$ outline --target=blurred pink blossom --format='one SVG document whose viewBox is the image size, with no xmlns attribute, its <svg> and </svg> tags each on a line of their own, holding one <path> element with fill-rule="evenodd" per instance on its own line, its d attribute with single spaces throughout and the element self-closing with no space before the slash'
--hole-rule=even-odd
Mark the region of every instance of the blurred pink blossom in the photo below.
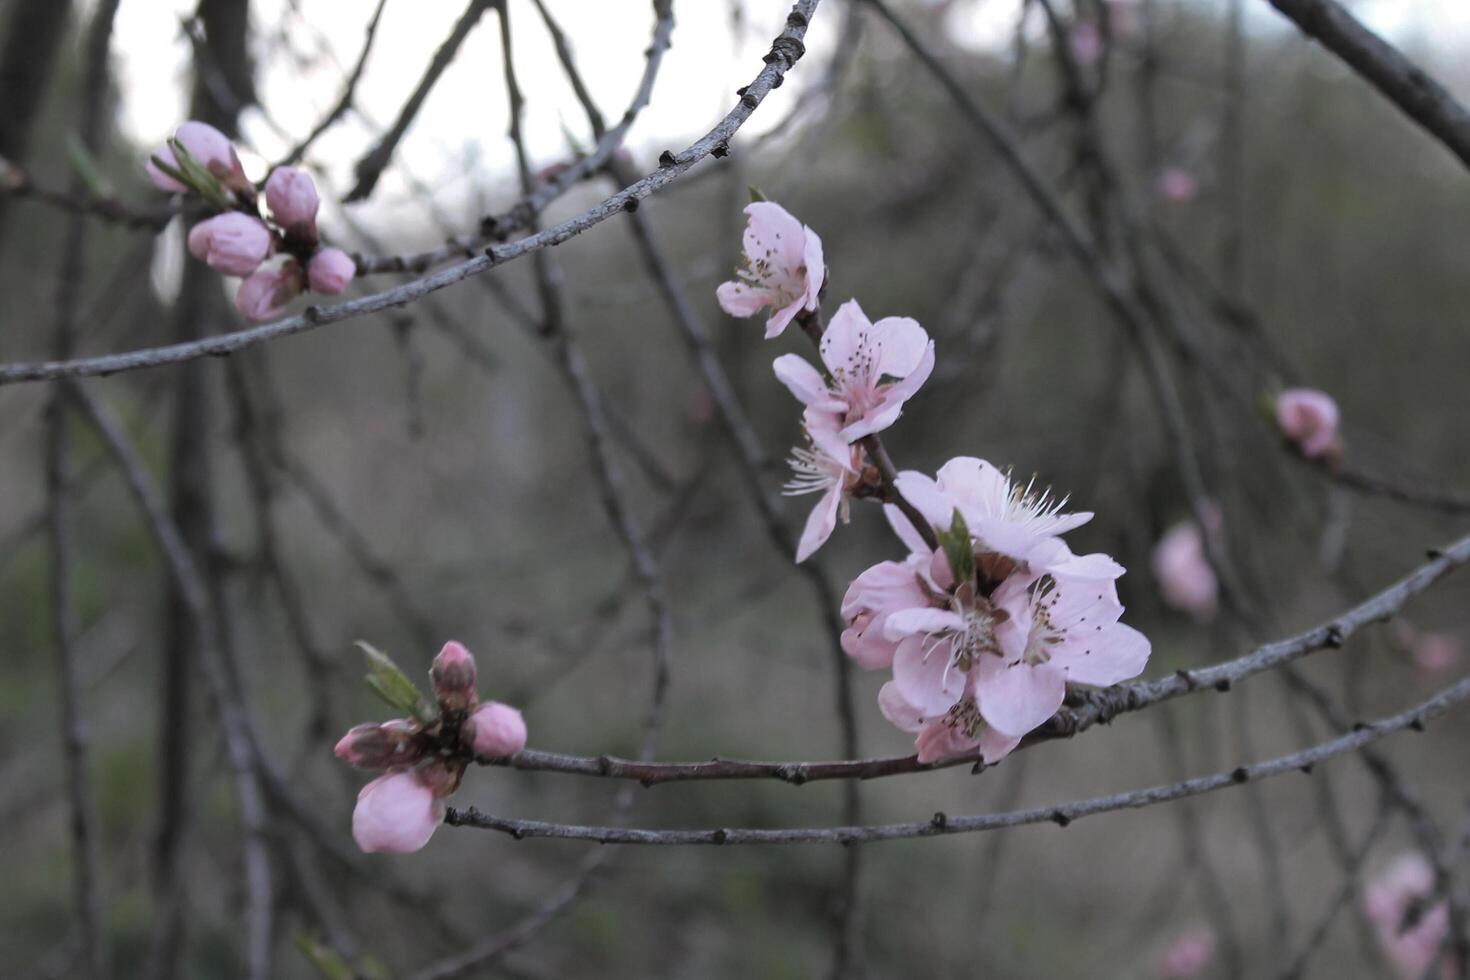
<svg viewBox="0 0 1470 980">
<path fill-rule="evenodd" d="M 1199 188 L 1197 178 L 1185 169 L 1175 166 L 1164 168 L 1157 178 L 1158 193 L 1167 201 L 1178 204 L 1191 202 L 1197 197 Z"/>
<path fill-rule="evenodd" d="M 200 222 L 190 230 L 187 241 L 190 253 L 223 274 L 241 277 L 250 276 L 270 254 L 274 241 L 270 230 L 257 218 L 232 210 Z"/>
<path fill-rule="evenodd" d="M 1324 392 L 1313 389 L 1293 388 L 1284 390 L 1277 397 L 1275 405 L 1277 423 L 1283 435 L 1296 446 L 1303 457 L 1310 459 L 1331 457 L 1341 450 L 1338 434 L 1339 410 L 1333 398 Z"/>
<path fill-rule="evenodd" d="M 1449 922 L 1447 901 L 1442 900 L 1427 908 L 1415 908 L 1434 894 L 1435 871 L 1420 852 L 1400 854 L 1379 876 L 1368 883 L 1363 892 L 1362 905 L 1365 914 L 1373 924 L 1379 944 L 1399 975 L 1406 980 L 1417 980 L 1428 971 L 1448 934 Z M 1447 978 L 1457 974 L 1454 962 L 1444 962 L 1441 968 L 1442 976 Z"/>
<path fill-rule="evenodd" d="M 1207 926 L 1199 926 L 1176 937 L 1161 953 L 1155 967 L 1154 975 L 1165 980 L 1186 980 L 1200 975 L 1213 959 L 1217 944 L 1215 932 Z"/>
<path fill-rule="evenodd" d="M 1103 37 L 1099 27 L 1093 20 L 1081 20 L 1072 27 L 1069 37 L 1072 56 L 1077 63 L 1084 67 L 1090 67 L 1100 60 L 1103 50 Z"/>
<path fill-rule="evenodd" d="M 749 204 L 744 210 L 749 219 L 743 237 L 745 264 L 737 273 L 737 280 L 724 282 L 717 288 L 717 298 L 722 308 L 733 317 L 749 317 L 767 306 L 771 310 L 766 332 L 767 339 L 778 336 L 799 312 L 816 310 L 825 273 L 821 239 L 778 204 L 766 200 Z"/>
<path fill-rule="evenodd" d="M 1152 557 L 1152 569 L 1164 601 L 1172 607 L 1188 614 L 1201 623 L 1212 621 L 1218 610 L 1218 580 L 1207 558 L 1200 528 L 1193 520 L 1186 520 L 1175 525 L 1167 531 L 1155 546 Z"/>
<path fill-rule="evenodd" d="M 1427 674 L 1440 674 L 1450 669 L 1459 661 L 1462 651 L 1462 645 L 1460 639 L 1451 634 L 1430 632 L 1418 634 L 1411 650 L 1414 665 L 1421 671 Z"/>
</svg>

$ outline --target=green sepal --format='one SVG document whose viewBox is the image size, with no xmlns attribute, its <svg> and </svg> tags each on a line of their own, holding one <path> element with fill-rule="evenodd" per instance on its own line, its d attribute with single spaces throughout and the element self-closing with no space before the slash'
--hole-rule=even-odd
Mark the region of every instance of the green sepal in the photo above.
<svg viewBox="0 0 1470 980">
<path fill-rule="evenodd" d="M 369 671 L 365 678 L 367 685 L 390 706 L 423 722 L 430 723 L 437 717 L 434 709 L 413 683 L 393 662 L 388 656 L 364 641 L 359 640 L 356 644 L 368 659 Z"/>
<path fill-rule="evenodd" d="M 768 199 L 758 187 L 749 184 L 748 189 L 749 196 L 752 203 L 766 202 Z"/>
<path fill-rule="evenodd" d="M 294 945 L 326 980 L 355 980 L 356 974 L 352 967 L 339 952 L 312 936 L 300 931 L 293 937 Z"/>
<path fill-rule="evenodd" d="M 234 207 L 234 201 L 214 175 L 203 165 L 199 163 L 177 139 L 171 138 L 167 141 L 178 164 L 178 168 L 169 168 L 154 157 L 154 164 L 170 176 L 184 184 L 219 210 L 228 210 Z"/>
<path fill-rule="evenodd" d="M 936 528 L 936 535 L 945 554 L 957 587 L 968 582 L 974 582 L 976 571 L 973 542 L 967 525 L 960 511 L 955 508 L 950 526 L 947 530 Z"/>
</svg>

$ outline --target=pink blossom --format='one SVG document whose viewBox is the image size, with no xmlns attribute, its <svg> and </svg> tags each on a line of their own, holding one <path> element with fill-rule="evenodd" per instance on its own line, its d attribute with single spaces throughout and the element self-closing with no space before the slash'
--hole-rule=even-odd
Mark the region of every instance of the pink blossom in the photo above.
<svg viewBox="0 0 1470 980">
<path fill-rule="evenodd" d="M 773 364 L 776 375 L 806 407 L 807 430 L 833 456 L 841 458 L 841 447 L 889 427 L 900 416 L 904 403 L 917 392 L 932 371 L 934 360 L 933 344 L 919 323 L 907 317 L 889 317 L 871 324 L 855 300 L 850 300 L 837 310 L 819 342 L 820 355 L 830 375 L 830 384 L 808 361 L 792 353 L 777 358 Z"/>
<path fill-rule="evenodd" d="M 1189 172 L 1179 167 L 1167 167 L 1158 175 L 1157 186 L 1159 194 L 1167 201 L 1178 204 L 1190 202 L 1195 199 L 1198 193 L 1198 180 Z"/>
<path fill-rule="evenodd" d="M 263 322 L 278 316 L 303 289 L 301 268 L 293 259 L 275 267 L 261 267 L 242 282 L 236 294 L 236 306 L 238 311 L 247 318 L 255 322 Z"/>
<path fill-rule="evenodd" d="M 1313 459 L 1328 457 L 1336 454 L 1340 449 L 1338 434 L 1339 410 L 1334 400 L 1326 393 L 1313 389 L 1292 388 L 1284 390 L 1278 395 L 1275 406 L 1277 423 L 1283 435 L 1296 446 L 1303 457 Z"/>
<path fill-rule="evenodd" d="M 1363 910 L 1373 924 L 1379 944 L 1399 975 L 1407 980 L 1422 977 L 1429 969 L 1448 934 L 1449 922 L 1447 901 L 1442 900 L 1427 908 L 1419 907 L 1434 894 L 1436 873 L 1421 853 L 1411 851 L 1396 858 L 1381 875 L 1368 884 L 1362 896 Z M 1443 963 L 1441 968 L 1443 977 L 1457 975 L 1452 959 Z"/>
<path fill-rule="evenodd" d="M 842 601 L 841 613 L 847 625 L 841 636 L 841 646 L 845 653 L 865 669 L 881 669 L 891 666 L 899 641 L 890 640 L 883 634 L 888 614 L 907 609 L 931 608 L 947 604 L 949 598 L 940 588 L 929 573 L 935 553 L 914 553 L 904 562 L 885 561 L 868 568 L 851 583 Z"/>
<path fill-rule="evenodd" d="M 717 288 L 717 298 L 722 308 L 733 317 L 748 317 L 767 307 L 772 311 L 767 323 L 766 338 L 772 338 L 780 334 L 798 313 L 816 310 L 825 273 L 821 239 L 778 204 L 766 200 L 749 204 L 744 210 L 749 219 L 743 236 L 745 266 L 737 271 L 737 280 L 724 282 Z"/>
<path fill-rule="evenodd" d="M 512 756 L 524 749 L 527 741 L 527 727 L 521 712 L 515 708 L 498 702 L 491 701 L 480 705 L 475 711 L 469 723 L 473 729 L 472 745 L 475 755 L 482 758 L 502 758 Z"/>
<path fill-rule="evenodd" d="M 1429 675 L 1441 674 L 1451 669 L 1460 658 L 1462 651 L 1462 644 L 1456 636 L 1450 634 L 1437 632 L 1422 632 L 1416 634 L 1410 647 L 1411 657 L 1416 668 L 1423 673 Z"/>
<path fill-rule="evenodd" d="M 974 457 L 957 457 L 944 464 L 933 479 L 913 470 L 898 473 L 897 490 L 938 530 L 948 531 L 958 510 L 975 540 L 977 554 L 991 553 L 1005 557 L 1036 576 L 1049 569 L 1080 576 L 1118 577 L 1124 570 L 1104 555 L 1077 557 L 1057 537 L 1087 522 L 1094 516 L 1090 512 L 1064 513 L 1065 500 L 1055 500 L 1048 492 L 1035 490 L 1032 484 L 1017 484 L 990 463 Z M 928 550 L 921 537 L 890 505 L 890 524 L 912 551 Z"/>
<path fill-rule="evenodd" d="M 1218 608 L 1218 582 L 1214 571 L 1207 558 L 1200 529 L 1195 522 L 1186 520 L 1170 528 L 1155 546 L 1152 557 L 1152 568 L 1165 603 L 1190 615 L 1198 622 L 1208 622 L 1215 616 Z"/>
<path fill-rule="evenodd" d="M 1165 980 L 1186 980 L 1200 975 L 1209 964 L 1215 953 L 1217 940 L 1213 930 L 1206 926 L 1200 926 L 1178 936 L 1162 951 L 1154 971 L 1156 976 Z"/>
<path fill-rule="evenodd" d="M 333 295 L 340 294 L 354 278 L 356 271 L 356 263 L 345 251 L 334 247 L 320 249 L 309 261 L 307 270 L 310 287 L 314 292 Z"/>
<path fill-rule="evenodd" d="M 191 254 L 225 275 L 244 277 L 252 274 L 269 255 L 273 245 L 273 238 L 267 226 L 257 218 L 233 210 L 197 223 L 188 234 L 188 248 Z"/>
<path fill-rule="evenodd" d="M 1091 20 L 1082 20 L 1072 28 L 1069 39 L 1073 57 L 1078 64 L 1085 67 L 1092 66 L 1100 60 L 1103 50 L 1103 37 L 1099 26 Z"/>
<path fill-rule="evenodd" d="M 1001 614 L 992 631 L 1001 656 L 980 656 L 977 685 L 986 722 L 1005 734 L 1021 736 L 1043 723 L 1062 706 L 1067 682 L 1105 687 L 1139 675 L 1148 662 L 1151 644 L 1141 632 L 1119 622 L 1123 609 L 1112 580 L 1049 575 L 1032 585 L 1015 575 L 996 590 L 992 601 Z"/>
<path fill-rule="evenodd" d="M 435 698 L 445 711 L 465 711 L 473 707 L 477 700 L 476 687 L 477 673 L 474 658 L 462 644 L 453 640 L 446 642 L 431 664 L 430 676 Z"/>
<path fill-rule="evenodd" d="M 860 482 L 863 463 L 863 452 L 860 447 L 837 444 L 841 450 L 834 456 L 828 448 L 835 448 L 827 438 L 819 444 L 808 429 L 809 448 L 793 448 L 789 462 L 794 476 L 782 489 L 787 496 L 821 493 L 820 497 L 809 516 L 799 541 L 796 559 L 798 563 L 805 561 L 830 537 L 840 517 L 845 524 L 849 517 L 849 494 Z"/>
<path fill-rule="evenodd" d="M 360 791 L 352 820 L 354 839 L 363 852 L 406 853 L 416 851 L 425 846 L 444 818 L 444 803 L 415 770 L 400 770 L 375 778 Z"/>
<path fill-rule="evenodd" d="M 915 744 L 918 762 L 926 764 L 969 755 L 978 750 L 983 761 L 993 765 L 1010 753 L 1021 739 L 1003 735 L 986 725 L 977 704 L 977 692 L 969 686 L 954 705 L 938 715 L 929 715 L 907 700 L 896 682 L 888 682 L 880 689 L 878 700 L 880 710 L 886 719 L 901 730 L 917 734 Z"/>
<path fill-rule="evenodd" d="M 279 225 L 298 237 L 310 240 L 315 240 L 315 220 L 319 205 L 319 198 L 312 178 L 305 171 L 295 167 L 283 166 L 273 170 L 266 181 L 265 190 L 267 206 Z"/>
</svg>

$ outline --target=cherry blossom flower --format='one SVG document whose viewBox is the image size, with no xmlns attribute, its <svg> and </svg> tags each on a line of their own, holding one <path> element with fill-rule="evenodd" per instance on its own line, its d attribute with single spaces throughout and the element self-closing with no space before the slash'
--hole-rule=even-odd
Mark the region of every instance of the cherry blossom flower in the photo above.
<svg viewBox="0 0 1470 980">
<path fill-rule="evenodd" d="M 900 416 L 904 403 L 917 392 L 934 368 L 934 345 L 918 322 L 906 317 L 886 317 L 872 324 L 855 300 L 850 300 L 837 310 L 822 336 L 818 349 L 831 378 L 830 383 L 809 361 L 792 353 L 777 358 L 773 365 L 777 378 L 806 406 L 807 429 L 815 441 L 828 440 L 827 452 L 840 458 L 837 448 L 888 428 Z"/>
<path fill-rule="evenodd" d="M 1047 569 L 1080 576 L 1117 578 L 1123 569 L 1105 555 L 1074 556 L 1058 536 L 1092 520 L 1091 512 L 1064 513 L 1065 500 L 1057 500 L 1045 491 L 1037 491 L 1032 484 L 1017 484 L 990 463 L 974 457 L 957 457 L 944 464 L 933 479 L 916 471 L 899 472 L 896 482 L 898 491 L 939 531 L 947 530 L 958 511 L 975 540 L 977 555 L 997 554 L 1010 562 L 989 563 L 996 581 L 1007 577 L 1013 566 L 1037 576 Z M 891 526 L 912 551 L 928 550 L 922 539 L 901 515 L 889 510 Z"/>
<path fill-rule="evenodd" d="M 1459 639 L 1451 634 L 1436 632 L 1424 632 L 1417 635 L 1411 647 L 1411 654 L 1414 665 L 1418 670 L 1427 675 L 1441 674 L 1452 668 L 1461 657 L 1462 645 Z"/>
<path fill-rule="evenodd" d="M 307 241 L 316 241 L 315 219 L 319 206 L 319 197 L 313 181 L 308 173 L 296 167 L 284 166 L 273 169 L 265 184 L 266 202 L 272 216 L 281 227 L 294 236 Z"/>
<path fill-rule="evenodd" d="M 1448 903 L 1442 900 L 1428 907 L 1421 907 L 1435 892 L 1435 872 L 1421 853 L 1411 851 L 1396 858 L 1381 875 L 1367 885 L 1362 896 L 1363 911 L 1373 925 L 1378 942 L 1398 974 L 1406 980 L 1416 980 L 1428 972 L 1449 932 Z M 1441 975 L 1446 978 L 1457 975 L 1456 964 L 1450 956 L 1441 965 Z"/>
<path fill-rule="evenodd" d="M 1172 607 L 1188 614 L 1201 623 L 1212 621 L 1218 610 L 1219 582 L 1206 556 L 1203 539 L 1199 526 L 1191 519 L 1172 526 L 1158 541 L 1152 555 L 1152 569 L 1164 601 Z"/>
<path fill-rule="evenodd" d="M 799 540 L 796 561 L 803 562 L 825 543 L 835 528 L 839 516 L 844 524 L 849 520 L 849 494 L 862 481 L 863 453 L 861 447 L 838 444 L 835 448 L 828 438 L 819 443 L 808 429 L 808 448 L 795 447 L 788 461 L 794 475 L 783 488 L 783 494 L 790 496 L 820 493 L 820 497 L 809 516 Z"/>
<path fill-rule="evenodd" d="M 269 255 L 274 243 L 273 236 L 264 223 L 257 218 L 232 210 L 200 222 L 190 230 L 187 241 L 189 251 L 194 257 L 206 262 L 213 268 L 226 275 L 244 277 L 251 275 Z"/>
<path fill-rule="evenodd" d="M 363 852 L 406 853 L 416 851 L 425 846 L 443 820 L 445 805 L 429 784 L 415 770 L 398 770 L 381 776 L 367 784 L 360 792 L 353 812 L 352 825 L 354 839 Z"/>
<path fill-rule="evenodd" d="M 1292 388 L 1282 391 L 1276 399 L 1275 408 L 1277 422 L 1281 432 L 1297 449 L 1303 457 L 1310 459 L 1330 458 L 1340 452 L 1341 446 L 1338 434 L 1339 408 L 1330 395 L 1315 389 Z"/>
<path fill-rule="evenodd" d="M 1001 656 L 981 656 L 976 684 L 985 721 L 1003 733 L 1021 736 L 1043 723 L 1062 706 L 1067 682 L 1105 687 L 1139 675 L 1148 662 L 1151 644 L 1142 633 L 1118 621 L 1123 611 L 1112 580 L 1049 575 L 1031 585 L 1014 576 L 997 588 L 992 601 L 1000 613 L 992 631 Z"/>
<path fill-rule="evenodd" d="M 244 280 L 237 291 L 235 303 L 238 311 L 248 319 L 255 322 L 263 322 L 278 316 L 295 297 L 301 293 L 304 285 L 302 271 L 298 263 L 293 259 L 274 267 L 262 266 Z"/>
<path fill-rule="evenodd" d="M 344 250 L 329 246 L 316 252 L 308 262 L 307 271 L 309 284 L 312 291 L 320 293 L 334 295 L 342 293 L 355 276 L 356 270 L 356 263 Z"/>
<path fill-rule="evenodd" d="M 736 271 L 737 279 L 721 283 L 716 293 L 720 306 L 730 315 L 743 318 L 752 316 L 763 308 L 771 309 L 766 331 L 768 339 L 779 335 L 800 312 L 816 310 L 825 273 L 821 239 L 777 203 L 759 200 L 743 209 L 748 218 L 743 237 L 744 267 Z"/>
<path fill-rule="evenodd" d="M 1099 61 L 1103 52 L 1103 39 L 1100 27 L 1093 20 L 1083 20 L 1076 24 L 1069 33 L 1069 41 L 1073 57 L 1078 64 L 1084 67 L 1090 67 Z"/>
<path fill-rule="evenodd" d="M 1020 738 L 1002 735 L 986 724 L 977 705 L 977 692 L 969 684 L 958 701 L 939 715 L 929 715 L 907 700 L 896 682 L 889 681 L 880 689 L 878 700 L 880 711 L 888 721 L 901 730 L 917 734 L 915 744 L 918 762 L 925 764 L 970 755 L 978 749 L 982 760 L 987 764 L 994 764 L 1010 753 L 1020 743 Z"/>
<path fill-rule="evenodd" d="M 1199 926 L 1183 933 L 1170 942 L 1161 953 L 1155 967 L 1154 974 L 1162 980 L 1186 980 L 1200 975 L 1213 959 L 1217 944 L 1215 932 L 1207 926 Z"/>
</svg>

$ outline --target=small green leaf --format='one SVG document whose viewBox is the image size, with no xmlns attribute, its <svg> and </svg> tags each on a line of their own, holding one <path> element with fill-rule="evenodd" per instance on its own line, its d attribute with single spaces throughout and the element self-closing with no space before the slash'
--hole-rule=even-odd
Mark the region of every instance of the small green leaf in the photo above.
<svg viewBox="0 0 1470 980">
<path fill-rule="evenodd" d="M 355 980 L 355 974 L 349 963 L 334 949 L 308 934 L 299 932 L 294 937 L 294 943 L 298 949 L 327 980 Z"/>
<path fill-rule="evenodd" d="M 768 199 L 759 188 L 753 185 L 749 185 L 748 190 L 751 202 L 766 202 Z"/>
<path fill-rule="evenodd" d="M 66 138 L 66 148 L 74 169 L 86 185 L 90 193 L 97 197 L 107 197 L 111 195 L 111 190 L 93 155 L 75 134 L 69 133 Z"/>
<path fill-rule="evenodd" d="M 197 161 L 177 139 L 169 138 L 168 143 L 178 165 L 176 169 L 165 167 L 155 156 L 154 163 L 170 176 L 184 184 L 219 210 L 230 210 L 235 203 L 216 177 L 203 165 Z"/>
<path fill-rule="evenodd" d="M 398 668 L 388 656 L 364 641 L 359 640 L 356 644 L 368 659 L 369 671 L 365 678 L 367 685 L 387 703 L 396 710 L 412 715 L 422 721 L 429 722 L 434 719 L 434 710 L 410 679 Z"/>
<path fill-rule="evenodd" d="M 956 586 L 973 581 L 976 573 L 973 542 L 967 525 L 960 511 L 955 509 L 950 528 L 946 530 L 936 529 L 939 541 L 948 561 Z"/>
</svg>

